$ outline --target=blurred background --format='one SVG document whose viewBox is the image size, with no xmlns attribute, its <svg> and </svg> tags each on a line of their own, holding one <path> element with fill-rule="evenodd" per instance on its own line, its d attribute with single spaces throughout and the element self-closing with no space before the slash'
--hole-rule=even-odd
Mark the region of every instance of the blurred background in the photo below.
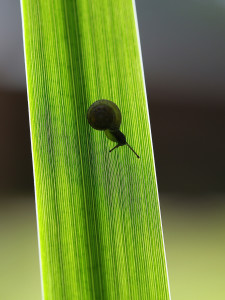
<svg viewBox="0 0 225 300">
<path fill-rule="evenodd" d="M 136 0 L 138 18 L 149 106 L 164 235 L 172 300 L 225 299 L 225 164 L 225 37 L 225 0 Z M 41 299 L 41 286 L 40 282 L 32 164 L 25 76 L 21 18 L 19 1 L 1 0 L 0 21 L 0 186 L 0 299 L 9 300 L 31 300 Z"/>
</svg>

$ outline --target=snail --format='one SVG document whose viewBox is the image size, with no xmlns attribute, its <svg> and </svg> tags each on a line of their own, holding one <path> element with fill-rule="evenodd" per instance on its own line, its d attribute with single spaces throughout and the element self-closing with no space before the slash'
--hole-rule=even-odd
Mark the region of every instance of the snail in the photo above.
<svg viewBox="0 0 225 300">
<path fill-rule="evenodd" d="M 121 146 L 127 145 L 134 153 L 138 158 L 140 158 L 138 155 L 126 141 L 125 135 L 119 130 L 122 118 L 121 113 L 118 107 L 114 102 L 107 100 L 102 99 L 95 102 L 90 106 L 87 112 L 87 119 L 91 127 L 97 130 L 104 131 L 108 139 L 112 140 L 118 144 L 108 152 L 111 152 L 117 148 Z"/>
</svg>

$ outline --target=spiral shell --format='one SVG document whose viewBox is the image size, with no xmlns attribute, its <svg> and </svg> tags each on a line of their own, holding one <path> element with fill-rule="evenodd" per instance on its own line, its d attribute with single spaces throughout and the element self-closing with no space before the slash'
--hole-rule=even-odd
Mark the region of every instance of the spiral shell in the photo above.
<svg viewBox="0 0 225 300">
<path fill-rule="evenodd" d="M 89 108 L 87 114 L 87 118 L 90 125 L 92 127 L 97 130 L 105 130 L 109 129 L 112 130 L 119 129 L 121 122 L 122 118 L 121 113 L 117 105 L 111 101 L 102 99 L 104 100 L 99 100 L 93 103 Z"/>
</svg>

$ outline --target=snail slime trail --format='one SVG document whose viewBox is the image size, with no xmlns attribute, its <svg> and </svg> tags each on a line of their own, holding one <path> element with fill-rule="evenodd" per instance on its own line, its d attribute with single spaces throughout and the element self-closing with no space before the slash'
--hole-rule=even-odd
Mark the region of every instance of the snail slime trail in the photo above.
<svg viewBox="0 0 225 300">
<path fill-rule="evenodd" d="M 117 148 L 121 146 L 127 145 L 138 158 L 140 158 L 138 154 L 134 150 L 126 141 L 125 135 L 119 130 L 121 123 L 122 118 L 121 113 L 117 105 L 113 102 L 109 100 L 102 99 L 95 102 L 90 106 L 87 112 L 87 119 L 91 127 L 97 130 L 104 131 L 107 138 L 114 142 L 117 142 L 117 145 L 108 152 L 111 152 Z"/>
</svg>

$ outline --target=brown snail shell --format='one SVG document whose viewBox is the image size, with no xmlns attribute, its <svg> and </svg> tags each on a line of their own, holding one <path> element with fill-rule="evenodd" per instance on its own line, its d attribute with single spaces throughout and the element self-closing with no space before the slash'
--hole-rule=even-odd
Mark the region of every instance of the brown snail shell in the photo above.
<svg viewBox="0 0 225 300">
<path fill-rule="evenodd" d="M 89 108 L 87 114 L 87 118 L 90 125 L 92 127 L 97 130 L 108 130 L 106 129 L 112 130 L 119 129 L 121 122 L 122 118 L 121 113 L 118 107 L 114 102 L 108 100 L 102 99 L 104 100 L 99 100 L 93 103 Z"/>
</svg>

